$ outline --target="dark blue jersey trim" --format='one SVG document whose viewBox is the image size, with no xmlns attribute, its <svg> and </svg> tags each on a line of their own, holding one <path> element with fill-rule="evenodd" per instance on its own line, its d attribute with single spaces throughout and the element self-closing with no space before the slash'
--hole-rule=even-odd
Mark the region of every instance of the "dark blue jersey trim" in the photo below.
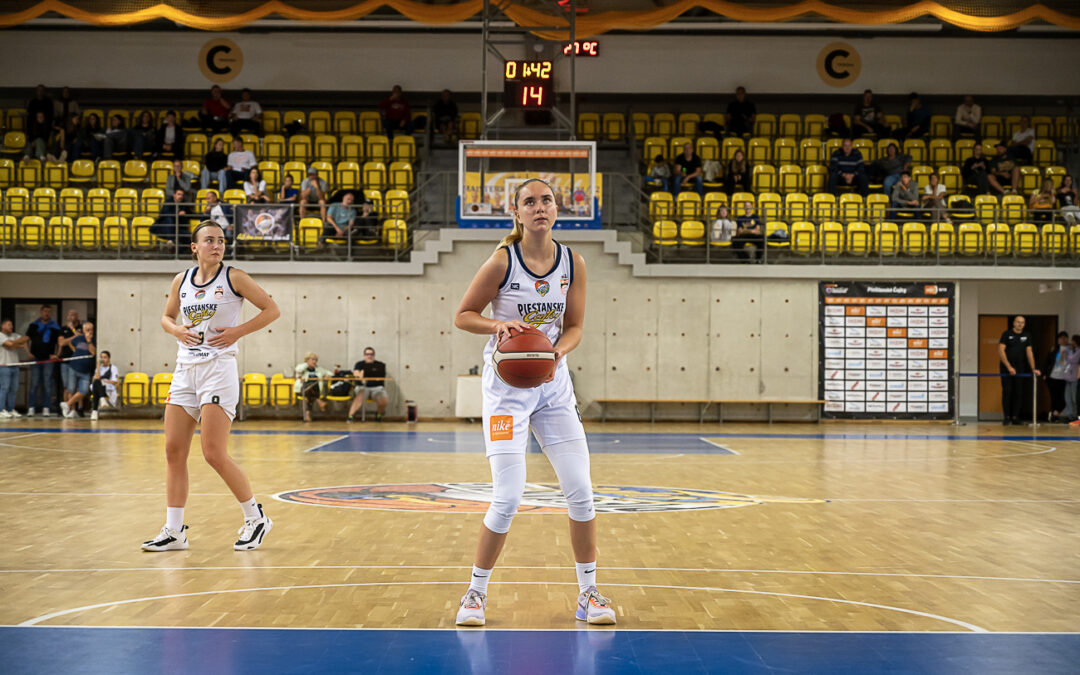
<svg viewBox="0 0 1080 675">
<path fill-rule="evenodd" d="M 192 269 L 191 275 L 192 285 L 200 289 L 208 287 L 211 284 L 217 279 L 221 272 L 225 267 L 225 263 L 219 263 L 219 267 L 213 278 L 201 286 L 195 282 L 197 266 Z"/>
<path fill-rule="evenodd" d="M 558 267 L 561 261 L 562 250 L 562 246 L 555 242 L 556 246 L 556 252 L 554 264 L 550 270 L 543 275 L 538 275 L 532 272 L 524 263 L 520 250 L 520 242 L 514 243 L 514 251 L 522 268 L 531 276 L 536 279 L 544 279 L 552 274 Z"/>
<path fill-rule="evenodd" d="M 226 280 L 229 287 L 232 292 L 238 297 L 243 298 L 243 296 L 236 291 L 231 282 L 231 275 L 232 267 L 228 267 L 226 270 Z"/>
<path fill-rule="evenodd" d="M 512 258 L 509 247 L 501 247 L 506 251 L 507 257 L 507 265 L 503 280 L 502 281 L 499 286 L 500 290 L 506 285 L 510 277 L 513 257 Z"/>
</svg>

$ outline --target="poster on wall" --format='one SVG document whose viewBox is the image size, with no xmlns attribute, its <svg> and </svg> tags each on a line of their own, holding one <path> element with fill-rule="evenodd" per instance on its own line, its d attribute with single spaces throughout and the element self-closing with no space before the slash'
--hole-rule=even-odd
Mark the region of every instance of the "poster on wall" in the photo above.
<svg viewBox="0 0 1080 675">
<path fill-rule="evenodd" d="M 824 417 L 856 419 L 948 419 L 952 417 L 955 398 L 953 378 L 954 366 L 955 285 L 950 282 L 925 282 L 916 283 L 841 281 L 819 283 L 819 396 L 824 402 Z"/>
<path fill-rule="evenodd" d="M 237 238 L 242 241 L 248 240 L 275 241 L 289 241 L 293 225 L 292 210 L 291 205 L 273 205 L 254 204 L 250 205 L 238 205 L 234 208 Z"/>
</svg>

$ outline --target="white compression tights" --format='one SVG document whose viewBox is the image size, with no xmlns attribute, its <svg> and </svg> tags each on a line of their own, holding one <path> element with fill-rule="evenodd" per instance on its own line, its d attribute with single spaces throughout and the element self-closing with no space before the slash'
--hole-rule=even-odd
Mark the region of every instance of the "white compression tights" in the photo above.
<svg viewBox="0 0 1080 675">
<path fill-rule="evenodd" d="M 569 518 L 576 521 L 587 522 L 595 517 L 590 472 L 590 463 L 587 442 L 583 439 L 549 445 L 542 450 L 553 466 L 568 505 Z M 494 495 L 484 519 L 485 526 L 491 531 L 502 534 L 507 532 L 521 502 L 526 482 L 525 456 L 521 454 L 497 454 L 489 457 L 492 472 Z"/>
</svg>

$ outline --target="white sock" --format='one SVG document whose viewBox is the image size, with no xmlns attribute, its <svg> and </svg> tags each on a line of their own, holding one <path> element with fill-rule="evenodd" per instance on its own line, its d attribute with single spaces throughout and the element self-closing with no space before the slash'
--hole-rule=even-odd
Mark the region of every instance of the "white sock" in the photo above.
<svg viewBox="0 0 1080 675">
<path fill-rule="evenodd" d="M 470 588 L 474 589 L 486 595 L 488 583 L 493 569 L 484 569 L 474 566 L 472 567 L 472 575 L 470 581 Z"/>
<path fill-rule="evenodd" d="M 240 502 L 240 505 L 243 511 L 245 519 L 255 519 L 261 517 L 256 501 L 254 496 L 246 502 Z"/>
<path fill-rule="evenodd" d="M 170 530 L 177 531 L 181 530 L 184 523 L 184 507 L 167 507 L 167 512 L 166 525 Z"/>
<path fill-rule="evenodd" d="M 591 562 L 585 563 L 577 562 L 575 564 L 577 577 L 579 585 L 580 592 L 584 592 L 588 587 L 596 587 L 596 562 Z"/>
</svg>

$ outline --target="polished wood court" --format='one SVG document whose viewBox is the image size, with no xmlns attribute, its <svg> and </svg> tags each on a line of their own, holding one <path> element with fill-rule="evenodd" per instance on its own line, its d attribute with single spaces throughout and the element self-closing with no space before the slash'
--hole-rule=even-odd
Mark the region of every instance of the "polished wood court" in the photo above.
<svg viewBox="0 0 1080 675">
<path fill-rule="evenodd" d="M 594 484 L 608 486 L 650 486 L 718 491 L 759 498 L 738 508 L 599 515 L 599 588 L 614 600 L 622 629 L 837 631 L 1080 631 L 1080 434 L 1063 426 L 1018 427 L 909 424 L 710 424 L 660 425 L 588 424 L 589 432 L 620 432 L 631 442 L 636 433 L 698 435 L 718 452 L 620 452 L 618 443 L 592 455 Z M 153 554 L 138 549 L 164 522 L 164 458 L 160 422 L 108 419 L 91 426 L 90 422 L 34 419 L 3 423 L 0 435 L 0 624 L 105 626 L 449 628 L 467 580 L 480 514 L 330 508 L 273 499 L 273 493 L 324 486 L 491 481 L 477 425 L 449 423 L 363 424 L 250 421 L 236 425 L 231 446 L 275 525 L 262 548 L 252 552 L 232 551 L 241 512 L 221 481 L 201 459 L 196 436 L 191 459 L 190 550 Z M 565 514 L 519 514 L 489 591 L 488 628 L 574 628 L 575 583 Z M 474 451 L 310 452 L 353 431 L 418 432 L 409 438 L 450 431 L 475 433 Z M 529 483 L 555 484 L 554 472 L 542 454 L 528 455 Z"/>
</svg>

